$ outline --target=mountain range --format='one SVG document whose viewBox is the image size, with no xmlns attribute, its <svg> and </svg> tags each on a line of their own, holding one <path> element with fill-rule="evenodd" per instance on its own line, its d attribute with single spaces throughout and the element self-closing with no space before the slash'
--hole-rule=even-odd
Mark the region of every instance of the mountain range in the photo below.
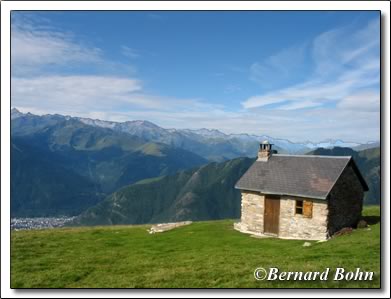
<svg viewBox="0 0 391 299">
<path fill-rule="evenodd" d="M 260 142 L 266 140 L 274 144 L 274 148 L 280 153 L 297 154 L 302 154 L 318 148 L 347 147 L 361 149 L 379 147 L 379 142 L 377 141 L 362 143 L 352 142 L 348 142 L 337 139 L 330 139 L 319 142 L 314 142 L 308 141 L 301 143 L 296 143 L 286 139 L 276 138 L 265 135 L 237 134 L 226 134 L 215 129 L 168 129 L 160 127 L 148 121 L 142 120 L 138 120 L 122 122 L 117 122 L 75 117 L 55 115 L 42 115 L 47 118 L 54 116 L 77 120 L 87 125 L 95 127 L 110 129 L 116 132 L 126 133 L 135 136 L 139 137 L 147 141 L 162 143 L 173 147 L 180 148 L 193 152 L 205 158 L 210 161 L 222 161 L 239 157 L 254 157 Z M 23 114 L 14 107 L 11 111 L 11 120 L 26 115 L 33 115 L 29 113 Z"/>
<path fill-rule="evenodd" d="M 66 116 L 56 114 L 39 116 L 12 109 L 11 114 L 11 216 L 16 217 L 53 216 L 60 215 L 79 215 L 78 220 L 80 224 L 135 223 L 188 219 L 199 220 L 205 219 L 236 218 L 240 209 L 240 195 L 233 187 L 234 183 L 249 166 L 256 155 L 260 140 L 266 139 L 275 144 L 279 152 L 298 153 L 306 148 L 307 153 L 310 145 L 297 144 L 288 140 L 243 134 L 225 134 L 217 130 L 164 129 L 148 121 L 111 122 Z M 378 203 L 380 198 L 380 148 L 372 148 L 357 152 L 349 148 L 337 147 L 330 149 L 316 149 L 310 153 L 333 155 L 353 155 L 370 186 L 370 193 L 366 197 L 366 203 Z M 339 143 L 348 144 L 340 141 L 329 141 L 326 145 Z M 371 147 L 372 143 L 357 145 L 363 147 Z"/>
<path fill-rule="evenodd" d="M 275 149 L 281 153 L 300 154 L 308 152 L 317 148 L 349 147 L 362 149 L 378 147 L 380 142 L 369 142 L 365 143 L 347 142 L 337 139 L 330 139 L 315 143 L 316 142 L 307 141 L 303 143 L 295 143 L 286 139 L 275 138 L 265 135 L 237 134 L 226 134 L 215 129 L 165 129 L 147 121 L 112 122 L 85 118 L 78 118 L 83 122 L 90 125 L 108 128 L 118 131 L 124 132 L 150 140 L 167 144 L 171 146 L 184 148 L 185 150 L 195 151 L 206 158 L 211 161 L 220 161 L 242 156 L 253 156 L 260 142 L 267 140 L 275 146 Z M 214 146 L 211 148 L 203 148 L 204 144 Z"/>
<path fill-rule="evenodd" d="M 207 160 L 194 153 L 178 148 L 174 148 L 164 144 L 150 142 L 138 137 L 104 128 L 89 126 L 76 119 L 55 115 L 39 116 L 30 114 L 14 118 L 11 123 L 11 216 L 19 216 L 77 215 L 93 202 L 97 202 L 112 192 L 124 186 L 146 178 L 155 177 L 206 164 Z M 75 208 L 72 201 L 78 202 Z"/>
</svg>

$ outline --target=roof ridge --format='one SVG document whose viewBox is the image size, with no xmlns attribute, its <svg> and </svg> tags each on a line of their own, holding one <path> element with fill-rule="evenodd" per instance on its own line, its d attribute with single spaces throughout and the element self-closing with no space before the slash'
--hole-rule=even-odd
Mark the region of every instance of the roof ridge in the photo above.
<svg viewBox="0 0 391 299">
<path fill-rule="evenodd" d="M 336 158 L 349 159 L 353 157 L 351 156 L 341 156 L 323 155 L 299 155 L 281 154 L 272 154 L 272 156 L 292 157 L 296 157 L 311 158 L 315 158 L 313 157 L 320 158 Z"/>
</svg>

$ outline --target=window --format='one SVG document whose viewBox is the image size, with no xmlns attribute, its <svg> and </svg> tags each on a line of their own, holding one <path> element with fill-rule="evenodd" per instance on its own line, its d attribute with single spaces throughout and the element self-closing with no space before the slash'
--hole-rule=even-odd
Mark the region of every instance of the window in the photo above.
<svg viewBox="0 0 391 299">
<path fill-rule="evenodd" d="M 296 214 L 303 214 L 303 201 L 301 200 L 296 200 Z"/>
<path fill-rule="evenodd" d="M 301 215 L 303 215 L 303 217 L 312 218 L 312 208 L 313 206 L 312 201 L 306 200 L 296 200 L 296 204 L 295 213 Z"/>
</svg>

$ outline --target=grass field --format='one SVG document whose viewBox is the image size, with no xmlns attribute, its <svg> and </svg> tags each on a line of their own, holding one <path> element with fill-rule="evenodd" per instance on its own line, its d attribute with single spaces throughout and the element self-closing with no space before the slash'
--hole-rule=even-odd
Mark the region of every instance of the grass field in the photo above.
<svg viewBox="0 0 391 299">
<path fill-rule="evenodd" d="M 69 228 L 29 231 L 13 231 L 11 237 L 11 288 L 214 288 L 378 288 L 380 284 L 380 229 L 379 206 L 365 207 L 364 214 L 371 225 L 369 229 L 358 229 L 351 234 L 338 237 L 322 243 L 311 242 L 312 246 L 303 248 L 304 241 L 297 240 L 265 239 L 257 239 L 233 230 L 233 220 L 200 222 L 160 234 L 148 234 L 147 230 L 149 226 L 122 226 Z M 328 266 L 331 270 L 328 281 L 258 281 L 254 279 L 254 270 L 258 267 L 277 267 L 282 271 L 324 271 Z M 348 272 L 360 268 L 364 271 L 375 271 L 373 281 L 332 281 L 335 267 L 344 267 Z"/>
</svg>

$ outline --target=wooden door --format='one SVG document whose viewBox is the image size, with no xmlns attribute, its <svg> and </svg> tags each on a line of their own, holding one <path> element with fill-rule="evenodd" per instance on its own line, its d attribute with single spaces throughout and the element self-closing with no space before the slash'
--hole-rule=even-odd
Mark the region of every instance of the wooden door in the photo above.
<svg viewBox="0 0 391 299">
<path fill-rule="evenodd" d="M 280 198 L 275 196 L 265 196 L 264 222 L 264 233 L 268 233 L 278 235 L 279 231 L 279 227 L 280 205 Z"/>
</svg>

